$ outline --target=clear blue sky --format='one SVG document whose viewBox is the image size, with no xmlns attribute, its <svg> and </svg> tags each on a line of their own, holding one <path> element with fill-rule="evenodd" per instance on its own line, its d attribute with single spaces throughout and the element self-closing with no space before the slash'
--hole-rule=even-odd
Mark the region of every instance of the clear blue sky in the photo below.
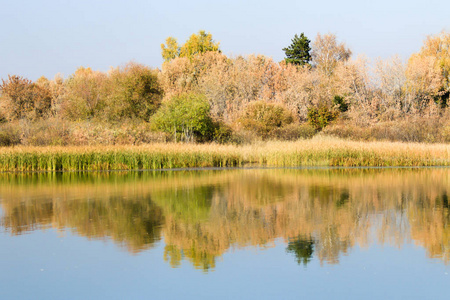
<svg viewBox="0 0 450 300">
<path fill-rule="evenodd" d="M 378 57 L 386 58 L 398 54 L 405 59 L 412 53 L 418 51 L 427 35 L 450 29 L 450 0 L 421 0 L 336 1 L 248 0 L 209 1 L 203 0 L 180 1 L 110 0 L 0 0 L 0 78 L 6 78 L 8 74 L 18 74 L 34 80 L 43 75 L 52 79 L 56 73 L 62 73 L 66 78 L 80 66 L 88 66 L 96 70 L 107 71 L 111 65 L 115 67 L 132 60 L 154 67 L 161 67 L 160 44 L 169 36 L 173 36 L 183 43 L 189 35 L 203 29 L 212 33 L 215 40 L 220 41 L 223 52 L 228 55 L 264 54 L 280 61 L 284 56 L 282 48 L 288 46 L 294 34 L 304 32 L 312 41 L 317 33 L 333 33 L 350 47 L 355 55 L 364 54 L 372 59 Z"/>
</svg>

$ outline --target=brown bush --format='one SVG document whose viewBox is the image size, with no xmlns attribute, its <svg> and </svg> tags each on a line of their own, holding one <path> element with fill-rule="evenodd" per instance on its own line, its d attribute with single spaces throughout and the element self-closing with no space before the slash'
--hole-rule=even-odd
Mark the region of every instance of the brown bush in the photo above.
<svg viewBox="0 0 450 300">
<path fill-rule="evenodd" d="M 317 132 L 315 128 L 306 123 L 302 124 L 293 123 L 276 129 L 271 132 L 270 137 L 272 139 L 291 141 L 302 139 L 308 139 L 313 137 Z"/>
<path fill-rule="evenodd" d="M 437 142 L 446 142 L 446 128 L 443 124 L 443 118 L 411 117 L 401 121 L 380 122 L 375 124 L 371 124 L 367 126 L 357 126 L 349 122 L 344 123 L 342 122 L 326 127 L 323 131 L 324 134 L 331 135 L 343 138 L 357 140 L 381 140 L 392 141 L 415 142 L 426 142 L 430 143 Z"/>
<path fill-rule="evenodd" d="M 4 124 L 0 124 L 0 146 L 12 146 L 20 144 L 21 140 L 21 135 L 19 127 L 13 123 L 2 123 Z"/>
<path fill-rule="evenodd" d="M 281 105 L 272 103 L 268 103 L 261 101 L 251 102 L 246 108 L 244 112 L 238 120 L 243 129 L 254 132 L 258 135 L 264 138 L 268 137 L 271 133 L 274 130 L 292 123 L 294 119 L 291 113 L 286 108 Z"/>
<path fill-rule="evenodd" d="M 20 127 L 22 132 L 22 144 L 26 145 L 37 146 L 50 146 L 62 145 L 60 146 L 68 145 L 68 140 L 70 132 L 70 124 L 63 120 L 58 118 L 50 118 L 41 120 L 34 122 L 30 122 L 24 121 L 20 123 Z"/>
</svg>

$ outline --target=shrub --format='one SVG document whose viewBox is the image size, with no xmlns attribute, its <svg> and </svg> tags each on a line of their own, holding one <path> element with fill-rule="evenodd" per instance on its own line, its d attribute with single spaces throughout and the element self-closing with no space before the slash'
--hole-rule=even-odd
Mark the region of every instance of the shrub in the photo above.
<svg viewBox="0 0 450 300">
<path fill-rule="evenodd" d="M 150 120 L 155 128 L 164 132 L 173 134 L 175 141 L 179 140 L 186 141 L 193 141 L 195 140 L 202 141 L 209 140 L 214 129 L 213 122 L 209 114 L 210 110 L 210 107 L 206 97 L 200 94 L 186 93 L 174 97 L 163 103 L 161 107 Z"/>
<path fill-rule="evenodd" d="M 329 107 L 325 105 L 321 105 L 317 107 L 309 107 L 308 109 L 308 113 L 307 115 L 309 124 L 315 128 L 320 131 L 321 130 L 328 125 L 334 120 L 338 117 L 338 113 L 328 108 Z"/>
<path fill-rule="evenodd" d="M 243 129 L 234 130 L 230 138 L 230 142 L 231 144 L 240 145 L 251 144 L 256 142 L 261 141 L 261 137 L 259 136 L 254 132 L 247 130 Z"/>
<path fill-rule="evenodd" d="M 348 111 L 349 107 L 349 105 L 345 100 L 345 98 L 341 96 L 335 95 L 333 99 L 333 104 L 337 106 L 337 107 L 340 112 L 344 112 Z"/>
<path fill-rule="evenodd" d="M 433 142 L 446 141 L 446 127 L 442 125 L 440 120 L 436 118 L 418 117 L 411 117 L 401 121 L 396 121 L 382 122 L 368 126 L 357 126 L 351 123 L 340 123 L 329 126 L 323 130 L 324 134 L 355 140 L 383 140 L 392 141 L 415 142 Z"/>
<path fill-rule="evenodd" d="M 21 140 L 20 137 L 20 131 L 19 127 L 15 124 L 11 123 L 0 124 L 0 146 L 11 146 L 19 144 Z"/>
<path fill-rule="evenodd" d="M 308 139 L 313 137 L 317 132 L 315 128 L 308 124 L 301 124 L 294 123 L 278 128 L 271 133 L 271 137 L 275 139 L 292 141 L 293 140 L 304 139 Z"/>
<path fill-rule="evenodd" d="M 269 136 L 272 131 L 283 126 L 290 124 L 294 121 L 292 114 L 284 107 L 280 105 L 261 101 L 257 101 L 249 104 L 246 108 L 243 114 L 240 118 L 239 121 L 243 128 L 247 130 L 255 132 L 260 136 L 264 138 Z"/>
<path fill-rule="evenodd" d="M 222 122 L 214 122 L 214 130 L 212 138 L 212 140 L 221 144 L 232 142 L 233 131 L 230 127 Z"/>
<path fill-rule="evenodd" d="M 69 126 L 64 120 L 56 118 L 50 118 L 48 119 L 41 120 L 34 122 L 22 122 L 21 127 L 23 134 L 23 139 L 22 143 L 25 145 L 40 146 L 45 146 L 68 145 L 69 130 Z"/>
</svg>

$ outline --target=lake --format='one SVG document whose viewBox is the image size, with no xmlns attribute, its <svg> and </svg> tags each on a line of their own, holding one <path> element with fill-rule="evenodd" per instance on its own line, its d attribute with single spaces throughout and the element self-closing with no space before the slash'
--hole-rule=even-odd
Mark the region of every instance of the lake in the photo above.
<svg viewBox="0 0 450 300">
<path fill-rule="evenodd" d="M 310 298 L 315 299 L 448 299 L 448 284 L 450 280 L 450 216 L 449 212 L 450 168 L 348 169 L 319 169 L 249 169 L 170 171 L 0 174 L 0 299 L 282 299 Z"/>
</svg>

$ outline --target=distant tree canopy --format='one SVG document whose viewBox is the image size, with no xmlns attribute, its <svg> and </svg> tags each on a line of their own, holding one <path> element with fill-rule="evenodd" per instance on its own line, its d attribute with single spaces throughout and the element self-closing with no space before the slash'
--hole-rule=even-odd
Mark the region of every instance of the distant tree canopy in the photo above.
<svg viewBox="0 0 450 300">
<path fill-rule="evenodd" d="M 292 64 L 299 65 L 307 65 L 311 61 L 311 57 L 310 50 L 311 52 L 310 41 L 302 32 L 299 37 L 296 33 L 290 46 L 282 49 L 285 53 L 286 56 L 285 61 Z"/>
<path fill-rule="evenodd" d="M 163 96 L 163 91 L 159 84 L 156 71 L 144 65 L 133 63 L 129 63 L 124 66 L 112 69 L 107 73 L 105 73 L 87 68 L 80 67 L 66 80 L 62 111 L 66 118 L 73 120 L 94 118 L 107 120 L 113 122 L 119 121 L 128 118 L 148 121 L 149 117 L 154 113 L 159 106 Z"/>
<path fill-rule="evenodd" d="M 148 121 L 149 117 L 159 108 L 164 93 L 158 81 L 157 72 L 146 66 L 135 63 L 129 63 L 124 66 L 113 70 L 110 74 L 110 78 L 112 85 L 109 98 L 111 99 L 110 104 L 114 103 L 114 109 L 110 114 L 110 119 L 119 117 L 122 118 L 130 117 Z"/>
<path fill-rule="evenodd" d="M 169 61 L 177 57 L 191 57 L 197 54 L 204 53 L 210 51 L 220 51 L 219 46 L 220 43 L 213 40 L 211 33 L 207 33 L 203 30 L 200 30 L 198 34 L 192 34 L 188 40 L 181 47 L 179 46 L 176 38 L 172 37 L 168 37 L 166 40 L 166 44 L 161 44 L 162 54 L 164 61 Z"/>
<path fill-rule="evenodd" d="M 450 94 L 450 33 L 443 32 L 437 35 L 428 37 L 419 52 L 414 54 L 410 57 L 407 65 L 406 74 L 409 92 L 413 92 L 419 96 L 418 98 L 431 98 L 443 108 L 448 105 Z"/>
<path fill-rule="evenodd" d="M 313 44 L 312 50 L 312 54 L 313 64 L 320 72 L 327 76 L 331 76 L 333 72 L 337 65 L 341 62 L 345 62 L 349 59 L 352 54 L 351 50 L 343 43 L 338 43 L 337 40 L 336 35 L 332 34 L 328 34 L 322 35 L 319 33 L 316 38 Z"/>
<path fill-rule="evenodd" d="M 17 75 L 9 75 L 7 80 L 2 80 L 0 87 L 0 92 L 3 104 L 3 108 L 9 120 L 20 119 L 24 117 L 28 117 L 32 119 L 45 116 L 50 111 L 51 105 L 51 93 L 46 87 L 37 83 L 33 83 L 32 81 Z"/>
</svg>

